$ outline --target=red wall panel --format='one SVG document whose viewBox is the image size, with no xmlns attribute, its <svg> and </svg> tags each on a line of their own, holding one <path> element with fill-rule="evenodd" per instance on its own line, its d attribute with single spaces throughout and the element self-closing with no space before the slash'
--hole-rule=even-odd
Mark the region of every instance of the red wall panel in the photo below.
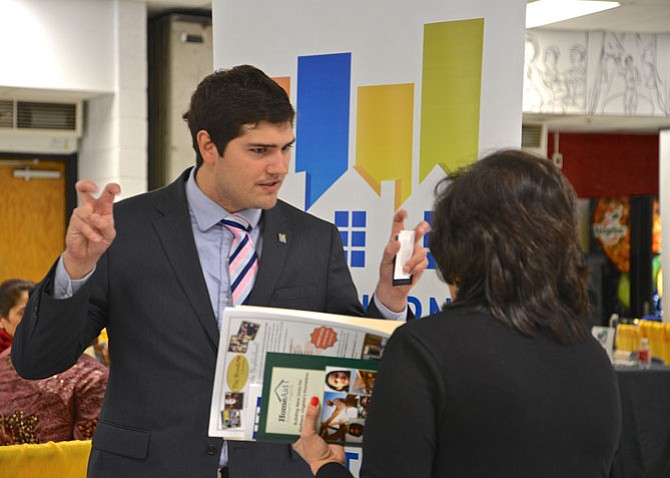
<svg viewBox="0 0 670 478">
<path fill-rule="evenodd" d="M 560 132 L 559 137 L 559 151 L 563 156 L 563 170 L 580 198 L 596 198 L 604 196 L 635 195 L 659 195 L 659 134 L 614 134 L 568 133 Z M 547 152 L 550 158 L 554 150 L 554 132 L 549 132 Z"/>
</svg>

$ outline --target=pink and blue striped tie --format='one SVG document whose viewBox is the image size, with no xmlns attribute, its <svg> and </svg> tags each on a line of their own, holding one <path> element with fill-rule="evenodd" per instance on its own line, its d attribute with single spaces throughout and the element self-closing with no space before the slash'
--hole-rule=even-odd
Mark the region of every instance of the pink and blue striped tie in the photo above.
<svg viewBox="0 0 670 478">
<path fill-rule="evenodd" d="M 252 228 L 245 219 L 236 215 L 229 215 L 220 222 L 234 235 L 230 251 L 228 263 L 233 305 L 240 305 L 245 303 L 252 289 L 256 272 L 258 268 L 258 261 L 255 249 L 249 232 Z"/>
</svg>

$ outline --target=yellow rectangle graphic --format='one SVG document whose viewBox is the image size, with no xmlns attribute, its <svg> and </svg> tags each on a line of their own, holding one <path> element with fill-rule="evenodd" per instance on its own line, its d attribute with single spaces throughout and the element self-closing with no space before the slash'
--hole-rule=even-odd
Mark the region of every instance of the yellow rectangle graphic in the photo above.
<svg viewBox="0 0 670 478">
<path fill-rule="evenodd" d="M 420 159 L 420 181 L 424 180 L 437 164 L 446 172 L 473 162 L 478 155 L 481 83 L 483 48 L 484 18 L 435 23 L 424 25 L 423 79 L 422 77 Z"/>
<path fill-rule="evenodd" d="M 379 194 L 381 193 L 381 180 L 395 181 L 395 204 L 396 210 L 411 194 L 414 84 L 392 84 L 358 87 L 356 155 L 356 164 L 355 168 L 374 190 Z"/>
</svg>

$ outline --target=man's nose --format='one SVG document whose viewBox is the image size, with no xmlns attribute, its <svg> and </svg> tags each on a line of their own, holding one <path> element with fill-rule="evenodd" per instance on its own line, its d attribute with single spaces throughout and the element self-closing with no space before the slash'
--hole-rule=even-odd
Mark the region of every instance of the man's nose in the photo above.
<svg viewBox="0 0 670 478">
<path fill-rule="evenodd" d="M 290 159 L 290 153 L 279 150 L 271 156 L 271 160 L 268 166 L 268 172 L 272 174 L 279 174 L 284 175 L 288 173 L 288 166 Z"/>
</svg>

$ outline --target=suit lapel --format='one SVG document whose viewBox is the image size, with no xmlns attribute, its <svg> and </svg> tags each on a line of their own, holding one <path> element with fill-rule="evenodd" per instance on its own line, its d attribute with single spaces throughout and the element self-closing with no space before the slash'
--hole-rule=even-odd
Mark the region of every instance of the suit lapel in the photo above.
<svg viewBox="0 0 670 478">
<path fill-rule="evenodd" d="M 166 188 L 157 208 L 162 216 L 154 221 L 154 226 L 162 244 L 167 257 L 183 290 L 203 327 L 215 347 L 218 346 L 219 334 L 216 319 L 212 310 L 207 288 L 203 275 L 193 235 L 185 193 L 185 183 L 190 170 L 185 172 L 182 176 Z"/>
<path fill-rule="evenodd" d="M 262 252 L 259 264 L 259 268 L 248 303 L 252 305 L 267 305 L 275 288 L 284 266 L 291 238 L 292 232 L 281 209 L 281 204 L 279 201 L 276 207 L 263 212 Z"/>
</svg>

